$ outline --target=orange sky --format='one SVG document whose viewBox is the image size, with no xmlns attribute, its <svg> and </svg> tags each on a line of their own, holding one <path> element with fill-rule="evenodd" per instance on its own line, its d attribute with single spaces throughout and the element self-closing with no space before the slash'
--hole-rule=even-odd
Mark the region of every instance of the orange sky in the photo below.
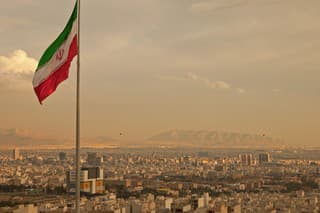
<svg viewBox="0 0 320 213">
<path fill-rule="evenodd" d="M 86 137 L 103 136 L 119 138 L 119 132 L 126 132 L 126 140 L 139 140 L 168 129 L 209 129 L 266 134 L 285 140 L 288 144 L 309 145 L 319 145 L 318 129 L 320 125 L 319 73 L 320 31 L 320 2 L 316 0 L 167 0 L 143 0 L 139 1 L 117 0 L 101 1 L 83 1 L 82 14 L 82 68 L 81 103 L 82 135 Z M 0 118 L 0 129 L 17 128 L 52 136 L 69 137 L 74 136 L 75 102 L 75 62 L 72 66 L 70 78 L 59 87 L 56 93 L 40 106 L 33 92 L 31 81 L 37 61 L 45 49 L 56 37 L 63 28 L 73 7 L 73 1 L 57 0 L 53 1 L 35 0 L 13 0 L 2 2 L 0 9 L 0 93 L 1 97 Z"/>
</svg>

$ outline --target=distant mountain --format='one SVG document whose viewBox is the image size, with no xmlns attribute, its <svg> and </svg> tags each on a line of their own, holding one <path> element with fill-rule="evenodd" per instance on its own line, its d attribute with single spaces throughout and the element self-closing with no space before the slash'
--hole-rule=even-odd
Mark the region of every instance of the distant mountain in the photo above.
<svg viewBox="0 0 320 213">
<path fill-rule="evenodd" d="M 0 129 L 0 148 L 13 148 L 15 147 L 28 149 L 39 148 L 58 148 L 63 147 L 65 148 L 74 147 L 74 139 L 70 138 L 54 138 L 46 136 L 41 135 L 34 132 L 31 132 L 27 130 L 13 128 L 11 129 Z M 81 138 L 81 145 L 88 147 L 111 147 L 118 146 L 113 144 L 115 140 L 109 137 L 103 136 L 98 137 L 86 138 Z"/>
<path fill-rule="evenodd" d="M 198 131 L 188 130 L 173 130 L 158 134 L 148 139 L 148 143 L 157 145 L 166 146 L 171 146 L 175 147 L 179 146 L 200 147 L 211 147 L 242 148 L 264 148 L 279 147 L 281 143 L 279 140 L 274 139 L 269 136 L 262 135 L 256 134 L 238 133 L 230 132 L 222 132 L 210 130 L 202 130 Z"/>
<path fill-rule="evenodd" d="M 55 144 L 58 142 L 52 139 L 46 138 L 45 138 L 41 136 L 34 133 L 32 133 L 26 130 L 13 128 L 11 129 L 0 129 L 0 142 L 1 140 L 0 146 L 1 148 L 22 147 L 36 147 L 43 144 Z"/>
<path fill-rule="evenodd" d="M 269 136 L 254 134 L 224 132 L 209 130 L 202 130 L 198 131 L 190 130 L 173 130 L 158 134 L 144 141 L 116 140 L 112 138 L 104 136 L 85 138 L 81 138 L 81 146 L 84 147 L 109 148 L 124 147 L 128 148 L 129 147 L 166 147 L 171 148 L 180 147 L 191 148 L 195 147 L 200 148 L 278 148 L 283 147 L 281 141 L 274 139 Z M 17 147 L 24 149 L 47 148 L 74 148 L 74 138 L 61 138 L 44 136 L 37 133 L 21 129 L 12 129 L 0 129 L 0 149 L 4 147 L 4 149 Z"/>
</svg>

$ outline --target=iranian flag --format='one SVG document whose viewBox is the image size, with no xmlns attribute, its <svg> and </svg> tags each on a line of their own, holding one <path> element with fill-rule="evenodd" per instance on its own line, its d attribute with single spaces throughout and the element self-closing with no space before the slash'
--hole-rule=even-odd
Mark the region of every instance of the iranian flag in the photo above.
<svg viewBox="0 0 320 213">
<path fill-rule="evenodd" d="M 69 68 L 73 58 L 77 55 L 78 51 L 77 30 L 77 2 L 69 19 L 69 20 L 62 33 L 58 37 L 47 49 L 42 56 L 40 60 L 37 68 L 33 78 L 33 84 L 34 90 L 38 98 L 40 103 L 50 95 L 54 92 L 60 83 L 68 78 L 69 72 Z"/>
</svg>

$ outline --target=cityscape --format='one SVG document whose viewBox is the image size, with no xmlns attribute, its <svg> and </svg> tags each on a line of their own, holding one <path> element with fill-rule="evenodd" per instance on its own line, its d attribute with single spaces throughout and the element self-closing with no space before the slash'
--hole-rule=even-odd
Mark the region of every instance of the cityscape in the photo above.
<svg viewBox="0 0 320 213">
<path fill-rule="evenodd" d="M 320 212 L 320 149 L 313 150 L 298 149 L 272 150 L 228 149 L 201 149 L 197 150 L 185 148 L 168 149 L 158 148 L 106 149 L 84 148 L 81 153 L 81 211 L 86 212 L 132 213 L 171 212 L 236 213 L 245 212 L 249 213 L 262 212 L 276 213 L 281 212 Z M 74 166 L 74 150 L 21 150 L 17 149 L 1 151 L 0 194 L 0 212 L 74 212 L 75 177 Z"/>
<path fill-rule="evenodd" d="M 2 0 L 0 10 L 0 213 L 320 213 L 320 82 L 320 0 L 102 0 L 98 1 L 68 0 Z"/>
</svg>

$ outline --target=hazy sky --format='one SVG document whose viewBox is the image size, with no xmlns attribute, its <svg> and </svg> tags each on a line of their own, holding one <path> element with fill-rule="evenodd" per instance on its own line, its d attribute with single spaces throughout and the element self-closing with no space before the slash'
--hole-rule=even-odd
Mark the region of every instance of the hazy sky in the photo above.
<svg viewBox="0 0 320 213">
<path fill-rule="evenodd" d="M 320 0 L 82 0 L 81 47 L 82 56 L 81 97 L 82 136 L 107 136 L 118 138 L 120 132 L 124 132 L 126 139 L 143 139 L 167 129 L 211 129 L 264 134 L 284 139 L 287 143 L 305 145 L 319 145 L 320 109 L 320 23 Z M 72 10 L 74 1 L 68 0 L 2 0 L 0 10 L 0 95 L 1 99 L 0 116 L 0 129 L 19 128 L 41 134 L 56 135 L 60 137 L 70 137 L 74 135 L 75 104 L 75 63 L 73 63 L 69 79 L 60 86 L 57 91 L 45 101 L 42 107 L 38 102 L 32 88 L 32 77 L 37 61 L 43 52 L 62 30 Z"/>
</svg>

